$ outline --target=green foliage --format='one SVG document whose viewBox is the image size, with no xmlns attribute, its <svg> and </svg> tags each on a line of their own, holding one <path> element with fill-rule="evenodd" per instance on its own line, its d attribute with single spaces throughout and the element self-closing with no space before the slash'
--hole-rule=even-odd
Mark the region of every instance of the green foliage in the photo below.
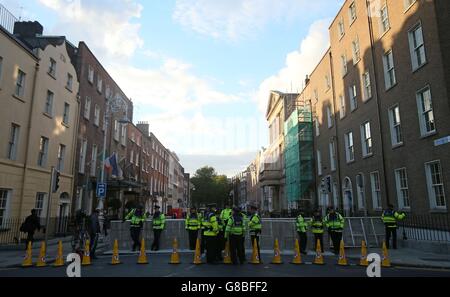
<svg viewBox="0 0 450 297">
<path fill-rule="evenodd" d="M 228 182 L 228 178 L 224 175 L 218 175 L 214 168 L 207 166 L 198 169 L 195 174 L 191 179 L 191 181 L 194 185 L 195 189 L 192 193 L 192 201 L 195 206 L 200 207 L 200 206 L 212 203 L 216 203 L 218 207 L 224 207 L 224 205 L 229 198 L 229 194 L 231 190 L 231 186 Z"/>
</svg>

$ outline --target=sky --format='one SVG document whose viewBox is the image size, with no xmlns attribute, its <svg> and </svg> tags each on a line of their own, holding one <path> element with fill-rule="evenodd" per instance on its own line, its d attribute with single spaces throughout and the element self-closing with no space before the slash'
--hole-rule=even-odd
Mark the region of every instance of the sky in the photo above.
<svg viewBox="0 0 450 297">
<path fill-rule="evenodd" d="M 74 44 L 84 40 L 110 74 L 134 103 L 134 122 L 143 121 L 149 122 L 151 130 L 167 148 L 177 153 L 186 172 L 194 173 L 199 168 L 206 165 L 213 166 L 217 172 L 231 177 L 247 167 L 261 148 L 268 146 L 268 125 L 265 116 L 270 90 L 301 92 L 305 76 L 311 72 L 329 46 L 328 27 L 344 0 L 101 0 L 0 0 L 12 13 L 24 20 L 38 20 L 44 27 L 44 35 L 64 35 Z"/>
</svg>

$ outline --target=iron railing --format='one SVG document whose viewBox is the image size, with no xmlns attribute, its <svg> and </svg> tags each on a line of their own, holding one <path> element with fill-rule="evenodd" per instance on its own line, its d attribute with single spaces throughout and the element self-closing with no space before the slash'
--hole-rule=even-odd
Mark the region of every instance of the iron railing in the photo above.
<svg viewBox="0 0 450 297">
<path fill-rule="evenodd" d="M 445 242 L 450 243 L 450 215 L 446 214 L 434 214 L 432 215 L 407 215 L 404 221 L 400 222 L 399 225 L 400 229 L 399 230 L 403 239 L 410 239 L 428 241 L 441 242 Z"/>
<path fill-rule="evenodd" d="M 10 12 L 0 3 L 0 25 L 12 34 L 14 29 L 14 25 L 18 20 L 18 18 L 17 18 Z"/>
</svg>

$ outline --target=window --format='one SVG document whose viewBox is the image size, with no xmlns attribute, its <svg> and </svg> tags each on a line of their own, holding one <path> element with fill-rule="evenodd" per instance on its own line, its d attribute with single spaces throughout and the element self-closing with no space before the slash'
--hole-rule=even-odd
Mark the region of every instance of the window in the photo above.
<svg viewBox="0 0 450 297">
<path fill-rule="evenodd" d="M 353 136 L 353 132 L 350 132 L 345 135 L 346 159 L 347 163 L 354 161 L 354 147 Z"/>
<path fill-rule="evenodd" d="M 397 105 L 389 109 L 389 119 L 390 123 L 391 139 L 392 146 L 396 146 L 402 144 L 403 140 L 402 139 L 401 122 L 399 106 Z"/>
<path fill-rule="evenodd" d="M 373 209 L 381 209 L 382 205 L 381 200 L 381 195 L 380 180 L 379 173 L 377 172 L 372 172 L 370 175 L 371 181 L 372 199 Z"/>
<path fill-rule="evenodd" d="M 84 174 L 85 172 L 85 168 L 87 149 L 87 140 L 83 140 L 80 147 L 80 151 L 79 168 L 79 173 Z"/>
<path fill-rule="evenodd" d="M 401 209 L 410 208 L 408 181 L 408 180 L 406 168 L 401 168 L 403 169 L 399 169 L 395 170 L 396 186 L 397 194 L 397 198 L 400 210 Z"/>
<path fill-rule="evenodd" d="M 130 155 L 130 163 L 133 164 L 134 162 L 134 152 L 135 151 L 131 150 Z"/>
<path fill-rule="evenodd" d="M 425 49 L 423 37 L 422 25 L 420 24 L 419 24 L 409 32 L 409 40 L 411 56 L 412 64 L 412 70 L 414 71 L 425 64 L 427 62 Z"/>
<path fill-rule="evenodd" d="M 17 151 L 19 140 L 19 138 L 20 126 L 19 126 L 15 124 L 11 124 L 11 128 L 10 132 L 8 148 L 7 156 L 9 160 L 16 160 L 17 155 Z"/>
<path fill-rule="evenodd" d="M 330 141 L 329 147 L 330 159 L 330 163 L 331 171 L 335 171 L 336 169 L 336 154 L 335 143 L 333 139 L 332 141 Z"/>
<path fill-rule="evenodd" d="M 138 168 L 139 166 L 139 159 L 140 155 L 138 152 L 136 155 L 135 164 Z"/>
<path fill-rule="evenodd" d="M 106 115 L 104 112 L 103 119 L 102 131 L 105 131 L 107 124 L 107 120 Z"/>
<path fill-rule="evenodd" d="M 315 122 L 314 120 L 315 128 L 316 137 L 320 136 L 320 126 L 318 117 L 315 117 Z"/>
<path fill-rule="evenodd" d="M 72 92 L 73 84 L 73 77 L 72 75 L 68 73 L 67 76 L 67 83 L 66 85 L 67 89 L 71 90 Z"/>
<path fill-rule="evenodd" d="M 330 76 L 328 75 L 325 76 L 326 89 L 328 90 L 332 87 L 331 86 Z"/>
<path fill-rule="evenodd" d="M 339 38 L 342 38 L 345 34 L 345 27 L 344 20 L 341 16 L 340 22 L 339 20 L 338 26 Z"/>
<path fill-rule="evenodd" d="M 332 114 L 331 107 L 329 106 L 327 106 L 327 116 L 328 128 L 332 128 L 333 127 L 333 123 Z"/>
<path fill-rule="evenodd" d="M 427 181 L 428 194 L 430 201 L 430 205 L 432 209 L 440 208 L 445 209 L 446 205 L 444 187 L 442 172 L 440 161 L 436 161 L 425 164 Z"/>
<path fill-rule="evenodd" d="M 5 220 L 7 219 L 8 211 L 8 201 L 10 196 L 11 190 L 5 189 L 1 189 L 0 187 L 0 226 L 4 225 L 6 223 Z"/>
<path fill-rule="evenodd" d="M 352 42 L 353 58 L 353 64 L 356 65 L 360 60 L 360 52 L 359 39 L 357 38 Z"/>
<path fill-rule="evenodd" d="M 131 137 L 130 137 L 132 142 L 134 143 L 135 141 L 135 133 L 133 130 L 131 133 Z"/>
<path fill-rule="evenodd" d="M 45 137 L 41 137 L 40 140 L 39 150 L 38 159 L 38 166 L 43 167 L 47 166 L 46 165 L 48 153 L 48 149 L 49 139 Z"/>
<path fill-rule="evenodd" d="M 126 124 L 122 124 L 121 129 L 122 130 L 121 133 L 122 137 L 121 138 L 121 143 L 124 147 L 126 145 L 127 129 L 127 128 Z"/>
<path fill-rule="evenodd" d="M 103 80 L 100 78 L 98 78 L 97 83 L 97 91 L 100 93 L 102 93 L 103 87 Z"/>
<path fill-rule="evenodd" d="M 88 72 L 88 80 L 92 85 L 94 81 L 94 68 L 93 70 L 92 66 L 89 65 Z"/>
<path fill-rule="evenodd" d="M 94 125 L 98 127 L 99 127 L 100 119 L 100 107 L 97 105 L 95 105 L 94 112 Z"/>
<path fill-rule="evenodd" d="M 341 72 L 343 77 L 348 73 L 347 60 L 346 55 L 342 55 L 341 58 L 341 66 L 342 64 Z"/>
<path fill-rule="evenodd" d="M 361 125 L 361 137 L 362 147 L 363 157 L 370 156 L 373 152 L 373 147 L 371 133 L 371 129 L 370 122 L 367 122 Z"/>
<path fill-rule="evenodd" d="M 341 119 L 345 117 L 346 113 L 346 110 L 345 97 L 342 95 L 339 96 L 340 100 L 340 117 Z"/>
<path fill-rule="evenodd" d="M 53 77 L 56 77 L 56 62 L 55 60 L 51 58 L 50 61 L 50 63 L 48 73 L 49 74 Z"/>
<path fill-rule="evenodd" d="M 396 78 L 394 62 L 393 54 L 392 50 L 391 50 L 384 55 L 383 60 L 384 72 L 385 82 L 385 86 L 386 90 L 387 90 L 393 87 L 396 83 Z"/>
<path fill-rule="evenodd" d="M 98 147 L 95 145 L 93 145 L 91 155 L 91 162 L 90 175 L 92 176 L 96 176 L 97 159 L 98 151 Z"/>
<path fill-rule="evenodd" d="M 19 69 L 17 75 L 16 81 L 15 96 L 19 97 L 23 97 L 24 95 L 25 83 L 26 79 L 26 75 L 24 72 Z"/>
<path fill-rule="evenodd" d="M 53 115 L 53 109 L 54 93 L 50 91 L 47 91 L 47 95 L 45 104 L 44 111 L 45 113 L 51 116 Z"/>
<path fill-rule="evenodd" d="M 109 85 L 107 85 L 106 88 L 105 95 L 106 99 L 109 99 L 111 95 L 111 90 Z"/>
<path fill-rule="evenodd" d="M 386 32 L 390 29 L 390 24 L 388 10 L 387 5 L 386 5 L 382 7 L 380 11 L 380 24 L 381 32 L 382 34 Z"/>
<path fill-rule="evenodd" d="M 349 91 L 350 105 L 351 111 L 353 111 L 357 109 L 358 105 L 357 93 L 357 89 L 356 84 L 353 84 L 353 85 L 349 87 Z"/>
<path fill-rule="evenodd" d="M 349 12 L 350 24 L 351 24 L 355 21 L 357 17 L 356 12 L 356 5 L 354 1 L 349 7 Z"/>
<path fill-rule="evenodd" d="M 358 209 L 361 210 L 365 210 L 366 208 L 365 202 L 364 181 L 364 175 L 361 173 L 356 176 L 356 180 L 358 204 Z"/>
<path fill-rule="evenodd" d="M 44 213 L 45 205 L 46 201 L 47 193 L 37 193 L 36 196 L 35 206 L 34 209 L 36 210 L 38 218 L 39 217 L 43 217 Z"/>
<path fill-rule="evenodd" d="M 404 6 L 405 10 L 409 9 L 416 1 L 417 0 L 404 0 Z"/>
<path fill-rule="evenodd" d="M 429 87 L 426 88 L 418 92 L 416 96 L 417 98 L 417 102 L 419 118 L 420 127 L 421 135 L 426 136 L 436 132 L 435 122 L 433 109 L 432 102 L 431 92 Z"/>
<path fill-rule="evenodd" d="M 321 176 L 322 174 L 322 166 L 321 151 L 319 150 L 317 150 L 317 165 L 318 175 Z"/>
<path fill-rule="evenodd" d="M 89 120 L 90 119 L 91 105 L 91 97 L 87 96 L 86 95 L 84 110 L 84 115 L 85 119 Z"/>
<path fill-rule="evenodd" d="M 119 141 L 120 133 L 119 122 L 116 120 L 114 120 L 114 139 L 115 141 Z"/>
<path fill-rule="evenodd" d="M 372 98 L 372 94 L 371 83 L 370 74 L 369 72 L 365 72 L 362 77 L 363 83 L 363 90 L 364 96 L 363 100 L 366 101 Z"/>
<path fill-rule="evenodd" d="M 56 169 L 60 172 L 64 171 L 64 162 L 65 158 L 66 146 L 61 144 L 60 143 L 58 150 L 57 161 L 57 165 Z"/>
<path fill-rule="evenodd" d="M 69 124 L 70 118 L 70 105 L 67 103 L 65 103 L 64 106 L 63 119 L 63 123 L 67 125 Z"/>
</svg>

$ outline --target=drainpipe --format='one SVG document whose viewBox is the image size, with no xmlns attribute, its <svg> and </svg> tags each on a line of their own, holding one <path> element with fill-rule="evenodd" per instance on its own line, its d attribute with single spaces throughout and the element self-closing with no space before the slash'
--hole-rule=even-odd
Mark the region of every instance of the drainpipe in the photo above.
<svg viewBox="0 0 450 297">
<path fill-rule="evenodd" d="M 73 134 L 73 141 L 72 146 L 71 163 L 72 181 L 71 183 L 72 193 L 76 193 L 75 189 L 75 177 L 77 173 L 76 170 L 75 162 L 77 146 L 78 134 L 80 115 L 80 105 L 81 107 L 80 96 L 78 92 L 76 99 L 77 97 L 77 109 L 75 123 Z M 76 197 L 72 197 L 72 213 L 76 212 L 75 211 L 76 205 Z"/>
</svg>

